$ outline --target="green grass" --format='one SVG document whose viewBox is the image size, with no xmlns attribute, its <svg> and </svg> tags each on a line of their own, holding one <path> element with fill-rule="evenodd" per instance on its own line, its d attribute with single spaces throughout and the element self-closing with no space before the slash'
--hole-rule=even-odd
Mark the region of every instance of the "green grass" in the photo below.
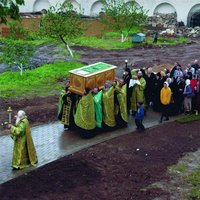
<svg viewBox="0 0 200 200">
<path fill-rule="evenodd" d="M 186 38 L 181 37 L 179 38 L 163 38 L 161 37 L 159 38 L 157 43 L 155 44 L 153 44 L 153 38 L 151 37 L 146 37 L 144 42 L 140 43 L 132 43 L 132 37 L 128 37 L 128 38 L 129 39 L 122 43 L 121 40 L 120 35 L 117 33 L 113 33 L 113 31 L 110 37 L 106 37 L 99 38 L 95 37 L 80 37 L 74 41 L 76 45 L 93 47 L 94 48 L 100 48 L 110 50 L 122 49 L 126 49 L 134 47 L 150 45 L 155 46 L 162 46 L 175 45 L 185 43 L 189 40 Z"/>
<path fill-rule="evenodd" d="M 195 121 L 200 120 L 200 115 L 191 114 L 191 115 L 182 116 L 175 120 L 177 122 L 181 124 L 185 123 L 189 123 Z"/>
<path fill-rule="evenodd" d="M 188 167 L 186 164 L 182 163 L 178 163 L 178 164 L 170 166 L 169 168 L 168 166 L 168 171 L 171 173 L 182 173 L 186 171 Z"/>
<path fill-rule="evenodd" d="M 132 46 L 132 44 L 130 40 L 128 40 L 122 43 L 120 39 L 121 38 L 113 39 L 102 39 L 95 37 L 80 37 L 74 41 L 76 45 L 85 46 L 96 48 L 100 48 L 109 50 L 120 49 L 124 49 L 131 48 Z"/>
<path fill-rule="evenodd" d="M 58 54 L 65 56 L 70 56 L 70 54 L 68 50 L 66 49 L 65 45 L 60 45 L 61 49 L 62 48 L 64 49 Z M 82 57 L 81 56 L 79 53 L 73 53 L 73 57 L 74 59 L 78 59 Z"/>
<path fill-rule="evenodd" d="M 103 34 L 103 37 L 108 38 L 120 38 L 121 37 L 121 33 L 117 32 L 114 32 L 110 31 L 112 32 L 107 32 Z M 129 32 L 128 35 L 131 36 L 136 33 L 143 32 L 143 29 L 140 27 L 136 27 L 132 28 Z M 127 31 L 124 32 L 127 33 Z"/>
<path fill-rule="evenodd" d="M 19 72 L 7 72 L 0 74 L 0 83 L 1 87 L 0 96 L 2 98 L 11 98 L 20 97 L 27 96 L 25 97 L 40 96 L 45 96 L 54 94 L 63 89 L 63 83 L 69 75 L 69 71 L 76 68 L 81 67 L 82 67 L 82 64 L 75 62 L 56 62 L 58 63 L 47 64 L 33 70 L 24 71 L 23 75 L 21 76 Z"/>
<path fill-rule="evenodd" d="M 191 199 L 195 199 L 196 200 L 200 199 L 200 166 L 199 168 L 193 171 L 186 179 L 186 180 L 192 184 L 192 188 L 189 195 Z"/>
<path fill-rule="evenodd" d="M 9 43 L 11 42 L 17 44 L 23 44 L 21 45 L 27 44 L 35 46 L 39 46 L 43 44 L 52 43 L 56 43 L 56 41 L 52 39 L 44 37 L 39 39 L 27 40 L 18 39 L 16 40 L 17 39 L 6 38 L 0 37 L 0 43 Z"/>
<path fill-rule="evenodd" d="M 167 37 L 169 38 L 163 37 L 158 37 L 158 41 L 155 45 L 154 43 L 155 46 L 160 45 L 173 45 L 182 44 L 188 42 L 188 39 L 184 37 L 174 38 Z M 153 39 L 151 38 L 146 39 L 148 40 L 148 44 L 149 43 L 151 42 L 152 44 Z"/>
</svg>

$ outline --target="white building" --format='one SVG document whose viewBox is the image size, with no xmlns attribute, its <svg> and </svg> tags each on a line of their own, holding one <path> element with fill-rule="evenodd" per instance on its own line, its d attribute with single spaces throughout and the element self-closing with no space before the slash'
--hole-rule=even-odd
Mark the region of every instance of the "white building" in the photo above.
<svg viewBox="0 0 200 200">
<path fill-rule="evenodd" d="M 136 0 L 136 1 L 139 5 L 144 7 L 144 9 L 149 11 L 147 15 L 151 16 L 155 13 L 172 13 L 176 12 L 178 21 L 183 21 L 185 25 L 191 26 L 200 25 L 200 1 L 198 0 L 164 0 Z M 72 3 L 77 10 L 81 8 L 82 11 L 84 15 L 89 16 L 98 16 L 99 12 L 101 12 L 102 5 L 99 0 L 71 0 Z M 49 6 L 53 5 L 55 6 L 58 2 L 58 0 L 25 0 L 25 5 L 20 7 L 20 11 L 23 12 L 32 12 L 41 11 L 42 9 L 46 9 L 46 11 L 49 7 Z M 129 0 L 126 1 L 129 2 Z"/>
</svg>

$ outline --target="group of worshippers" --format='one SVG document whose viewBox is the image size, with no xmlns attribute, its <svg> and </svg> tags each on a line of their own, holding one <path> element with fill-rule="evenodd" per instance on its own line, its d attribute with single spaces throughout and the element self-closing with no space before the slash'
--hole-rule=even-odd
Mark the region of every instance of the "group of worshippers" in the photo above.
<svg viewBox="0 0 200 200">
<path fill-rule="evenodd" d="M 169 115 L 175 115 L 183 113 L 188 114 L 196 113 L 200 112 L 200 67 L 196 59 L 193 64 L 188 64 L 184 70 L 179 63 L 175 63 L 175 64 L 172 70 L 166 69 L 162 71 L 155 73 L 151 67 L 145 69 L 135 70 L 131 71 L 128 67 L 125 71 L 125 80 L 129 86 L 127 93 L 127 99 L 129 107 L 133 115 L 136 113 L 136 102 L 143 101 L 145 105 L 146 111 L 150 107 L 152 107 L 154 111 L 161 112 L 160 122 L 162 122 L 164 116 L 166 117 L 165 120 L 169 120 Z M 131 83 L 133 78 L 139 80 L 139 83 L 132 87 Z M 136 70 L 137 72 L 137 77 L 136 74 Z"/>
<path fill-rule="evenodd" d="M 64 128 L 70 129 L 71 130 L 78 129 L 82 137 L 92 137 L 101 130 L 108 130 L 116 128 L 123 127 L 127 126 L 128 121 L 127 106 L 127 86 L 122 79 L 113 82 L 107 81 L 102 89 L 96 88 L 85 88 L 83 96 L 77 95 L 70 91 L 70 82 L 66 85 L 65 91 L 61 92 L 59 102 L 58 115 L 58 119 L 64 124 Z"/>
<path fill-rule="evenodd" d="M 103 89 L 95 88 L 85 88 L 84 95 L 80 96 L 69 91 L 70 83 L 66 86 L 66 90 L 61 93 L 59 101 L 58 119 L 63 123 L 65 128 L 72 129 L 79 128 L 84 137 L 92 136 L 100 129 L 104 131 L 118 127 L 125 127 L 128 122 L 128 115 L 131 114 L 137 118 L 138 114 L 138 110 L 141 105 L 144 109 L 144 116 L 149 107 L 152 107 L 154 111 L 161 112 L 160 123 L 164 120 L 169 120 L 169 116 L 175 115 L 183 113 L 188 114 L 200 112 L 200 67 L 196 59 L 191 66 L 189 63 L 186 68 L 182 68 L 179 63 L 175 63 L 174 67 L 170 70 L 168 69 L 158 72 L 153 72 L 153 68 L 151 67 L 139 69 L 130 69 L 126 65 L 122 78 L 113 82 L 107 81 Z M 143 116 L 140 121 L 139 127 L 143 129 L 142 121 Z"/>
<path fill-rule="evenodd" d="M 165 116 L 165 120 L 169 120 L 169 116 L 182 113 L 188 114 L 200 112 L 200 67 L 196 59 L 191 66 L 189 63 L 184 70 L 179 63 L 175 63 L 174 67 L 170 70 L 166 69 L 166 70 L 155 73 L 151 67 L 144 69 L 136 69 L 130 70 L 130 68 L 126 66 L 122 79 L 113 81 L 106 81 L 103 89 L 95 88 L 85 88 L 84 95 L 82 96 L 73 93 L 69 90 L 70 86 L 70 81 L 66 86 L 65 91 L 62 91 L 59 100 L 58 119 L 64 124 L 64 128 L 71 129 L 79 129 L 81 136 L 86 137 L 94 136 L 99 130 L 110 130 L 127 126 L 128 120 L 128 113 L 134 115 L 137 129 L 142 131 L 145 130 L 142 121 L 146 110 L 150 107 L 155 111 L 161 112 L 160 124 Z M 31 133 L 29 122 L 24 111 L 20 110 L 15 117 L 16 117 L 15 125 L 9 124 L 7 126 L 11 133 L 11 137 L 14 142 L 12 165 L 13 169 L 22 169 L 29 166 L 35 166 L 38 160 Z"/>
</svg>

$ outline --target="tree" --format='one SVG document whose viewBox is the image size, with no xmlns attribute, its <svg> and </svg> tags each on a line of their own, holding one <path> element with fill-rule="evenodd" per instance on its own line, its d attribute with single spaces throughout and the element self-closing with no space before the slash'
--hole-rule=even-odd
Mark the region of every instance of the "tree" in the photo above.
<svg viewBox="0 0 200 200">
<path fill-rule="evenodd" d="M 82 24 L 81 15 L 75 12 L 73 8 L 73 6 L 70 1 L 66 0 L 61 4 L 57 6 L 52 6 L 42 18 L 41 23 L 41 32 L 45 35 L 63 42 L 67 48 L 71 56 L 73 57 L 73 54 L 69 46 L 70 42 L 75 38 L 79 37 L 83 32 L 83 28 Z"/>
<path fill-rule="evenodd" d="M 129 33 L 133 27 L 143 26 L 145 24 L 147 17 L 147 11 L 144 10 L 143 7 L 138 5 L 135 0 L 128 2 L 128 3 L 123 0 L 100 0 L 103 6 L 102 10 L 105 14 L 105 16 L 101 16 L 101 22 L 111 27 L 116 31 L 119 31 L 121 34 L 121 41 L 123 42 L 126 40 Z"/>
<path fill-rule="evenodd" d="M 13 41 L 8 41 L 3 45 L 1 46 L 0 51 L 1 52 L 2 52 L 0 56 L 0 62 L 7 63 L 10 68 L 14 66 L 18 66 L 17 67 L 20 71 L 20 75 L 22 75 L 25 68 L 30 68 L 30 58 L 33 54 L 34 53 L 34 49 L 33 45 L 28 43 L 28 44 L 17 42 L 17 40 L 14 44 Z"/>
<path fill-rule="evenodd" d="M 5 23 L 7 23 L 7 16 L 9 16 L 13 19 L 18 19 L 19 17 L 19 6 L 24 4 L 24 0 L 1 0 L 0 3 L 0 24 Z"/>
</svg>

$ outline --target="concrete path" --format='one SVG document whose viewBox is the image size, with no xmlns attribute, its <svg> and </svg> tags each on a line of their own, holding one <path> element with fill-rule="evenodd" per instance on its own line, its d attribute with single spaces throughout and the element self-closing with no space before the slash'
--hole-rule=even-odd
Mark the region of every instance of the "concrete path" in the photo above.
<svg viewBox="0 0 200 200">
<path fill-rule="evenodd" d="M 78 133 L 71 131 L 64 131 L 63 126 L 60 122 L 51 123 L 31 128 L 32 134 L 38 157 L 38 163 L 36 167 L 32 167 L 21 170 L 12 170 L 11 164 L 12 158 L 13 141 L 10 137 L 10 135 L 0 136 L 0 184 L 5 182 L 18 176 L 26 173 L 34 169 L 56 160 L 61 157 L 69 155 L 73 153 L 89 147 L 96 144 L 103 142 L 122 135 L 132 133 L 135 129 L 134 117 L 130 116 L 129 119 L 129 124 L 127 128 L 119 129 L 115 131 L 110 132 L 102 133 L 90 139 L 82 139 Z M 143 123 L 146 128 L 150 128 L 150 127 L 158 125 L 159 123 L 160 114 L 150 111 L 148 111 Z M 170 121 L 175 120 L 171 116 Z"/>
</svg>

